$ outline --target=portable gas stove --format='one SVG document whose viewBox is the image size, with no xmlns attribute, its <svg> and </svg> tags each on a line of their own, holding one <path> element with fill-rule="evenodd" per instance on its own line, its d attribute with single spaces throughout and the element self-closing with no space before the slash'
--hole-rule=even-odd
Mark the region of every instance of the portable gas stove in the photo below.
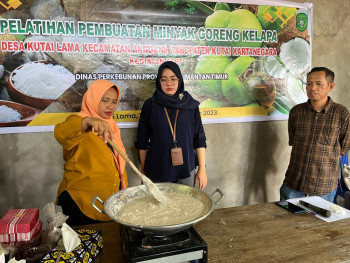
<svg viewBox="0 0 350 263">
<path fill-rule="evenodd" d="M 156 263 L 163 262 L 180 263 L 184 262 L 207 263 L 207 245 L 197 232 L 193 227 L 178 233 L 172 235 L 162 236 L 148 236 L 141 232 L 133 230 L 129 228 L 121 226 L 120 229 L 124 255 L 126 260 L 131 263 L 138 262 Z"/>
</svg>

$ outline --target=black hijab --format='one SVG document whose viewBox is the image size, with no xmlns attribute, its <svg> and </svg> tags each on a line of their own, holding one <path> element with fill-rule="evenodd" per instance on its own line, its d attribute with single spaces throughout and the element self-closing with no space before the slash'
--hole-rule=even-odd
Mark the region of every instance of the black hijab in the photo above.
<svg viewBox="0 0 350 263">
<path fill-rule="evenodd" d="M 181 72 L 179 66 L 175 63 L 171 61 L 166 61 L 159 66 L 158 73 L 156 81 L 156 89 L 152 97 L 152 101 L 164 107 L 184 109 L 194 109 L 199 106 L 199 102 L 193 99 L 191 95 L 186 91 L 184 91 L 184 84 Z M 178 83 L 178 87 L 176 93 L 171 96 L 166 95 L 162 90 L 160 80 L 162 72 L 164 68 L 168 68 L 172 70 L 179 79 Z"/>
</svg>

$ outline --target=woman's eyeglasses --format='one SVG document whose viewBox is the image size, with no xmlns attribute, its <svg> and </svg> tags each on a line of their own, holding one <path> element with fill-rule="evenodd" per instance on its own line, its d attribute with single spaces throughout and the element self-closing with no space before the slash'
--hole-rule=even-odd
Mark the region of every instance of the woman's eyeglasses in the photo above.
<svg viewBox="0 0 350 263">
<path fill-rule="evenodd" d="M 165 84 L 169 82 L 170 84 L 174 84 L 178 82 L 180 80 L 177 78 L 171 78 L 169 79 L 165 78 L 161 78 L 160 81 L 161 84 Z"/>
</svg>

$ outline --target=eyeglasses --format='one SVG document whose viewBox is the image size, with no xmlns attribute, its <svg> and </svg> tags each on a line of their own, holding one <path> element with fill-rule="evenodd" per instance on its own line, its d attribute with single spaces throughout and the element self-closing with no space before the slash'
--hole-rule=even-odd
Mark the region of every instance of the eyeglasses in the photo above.
<svg viewBox="0 0 350 263">
<path fill-rule="evenodd" d="M 169 79 L 165 78 L 161 78 L 160 81 L 161 84 L 165 84 L 169 82 L 170 84 L 174 84 L 178 82 L 180 80 L 177 78 L 171 78 Z"/>
</svg>

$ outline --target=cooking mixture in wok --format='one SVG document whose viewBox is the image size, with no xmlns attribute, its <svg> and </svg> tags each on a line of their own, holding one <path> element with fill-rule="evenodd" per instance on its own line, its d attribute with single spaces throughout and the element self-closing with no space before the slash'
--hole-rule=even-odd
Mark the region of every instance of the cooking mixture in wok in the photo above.
<svg viewBox="0 0 350 263">
<path fill-rule="evenodd" d="M 165 194 L 170 205 L 164 206 L 162 205 L 151 196 L 148 195 L 144 197 L 133 200 L 128 203 L 118 211 L 117 218 L 122 222 L 133 225 L 162 226 L 180 224 L 188 222 L 198 218 L 202 215 L 205 208 L 201 201 L 186 194 L 172 193 Z"/>
</svg>

